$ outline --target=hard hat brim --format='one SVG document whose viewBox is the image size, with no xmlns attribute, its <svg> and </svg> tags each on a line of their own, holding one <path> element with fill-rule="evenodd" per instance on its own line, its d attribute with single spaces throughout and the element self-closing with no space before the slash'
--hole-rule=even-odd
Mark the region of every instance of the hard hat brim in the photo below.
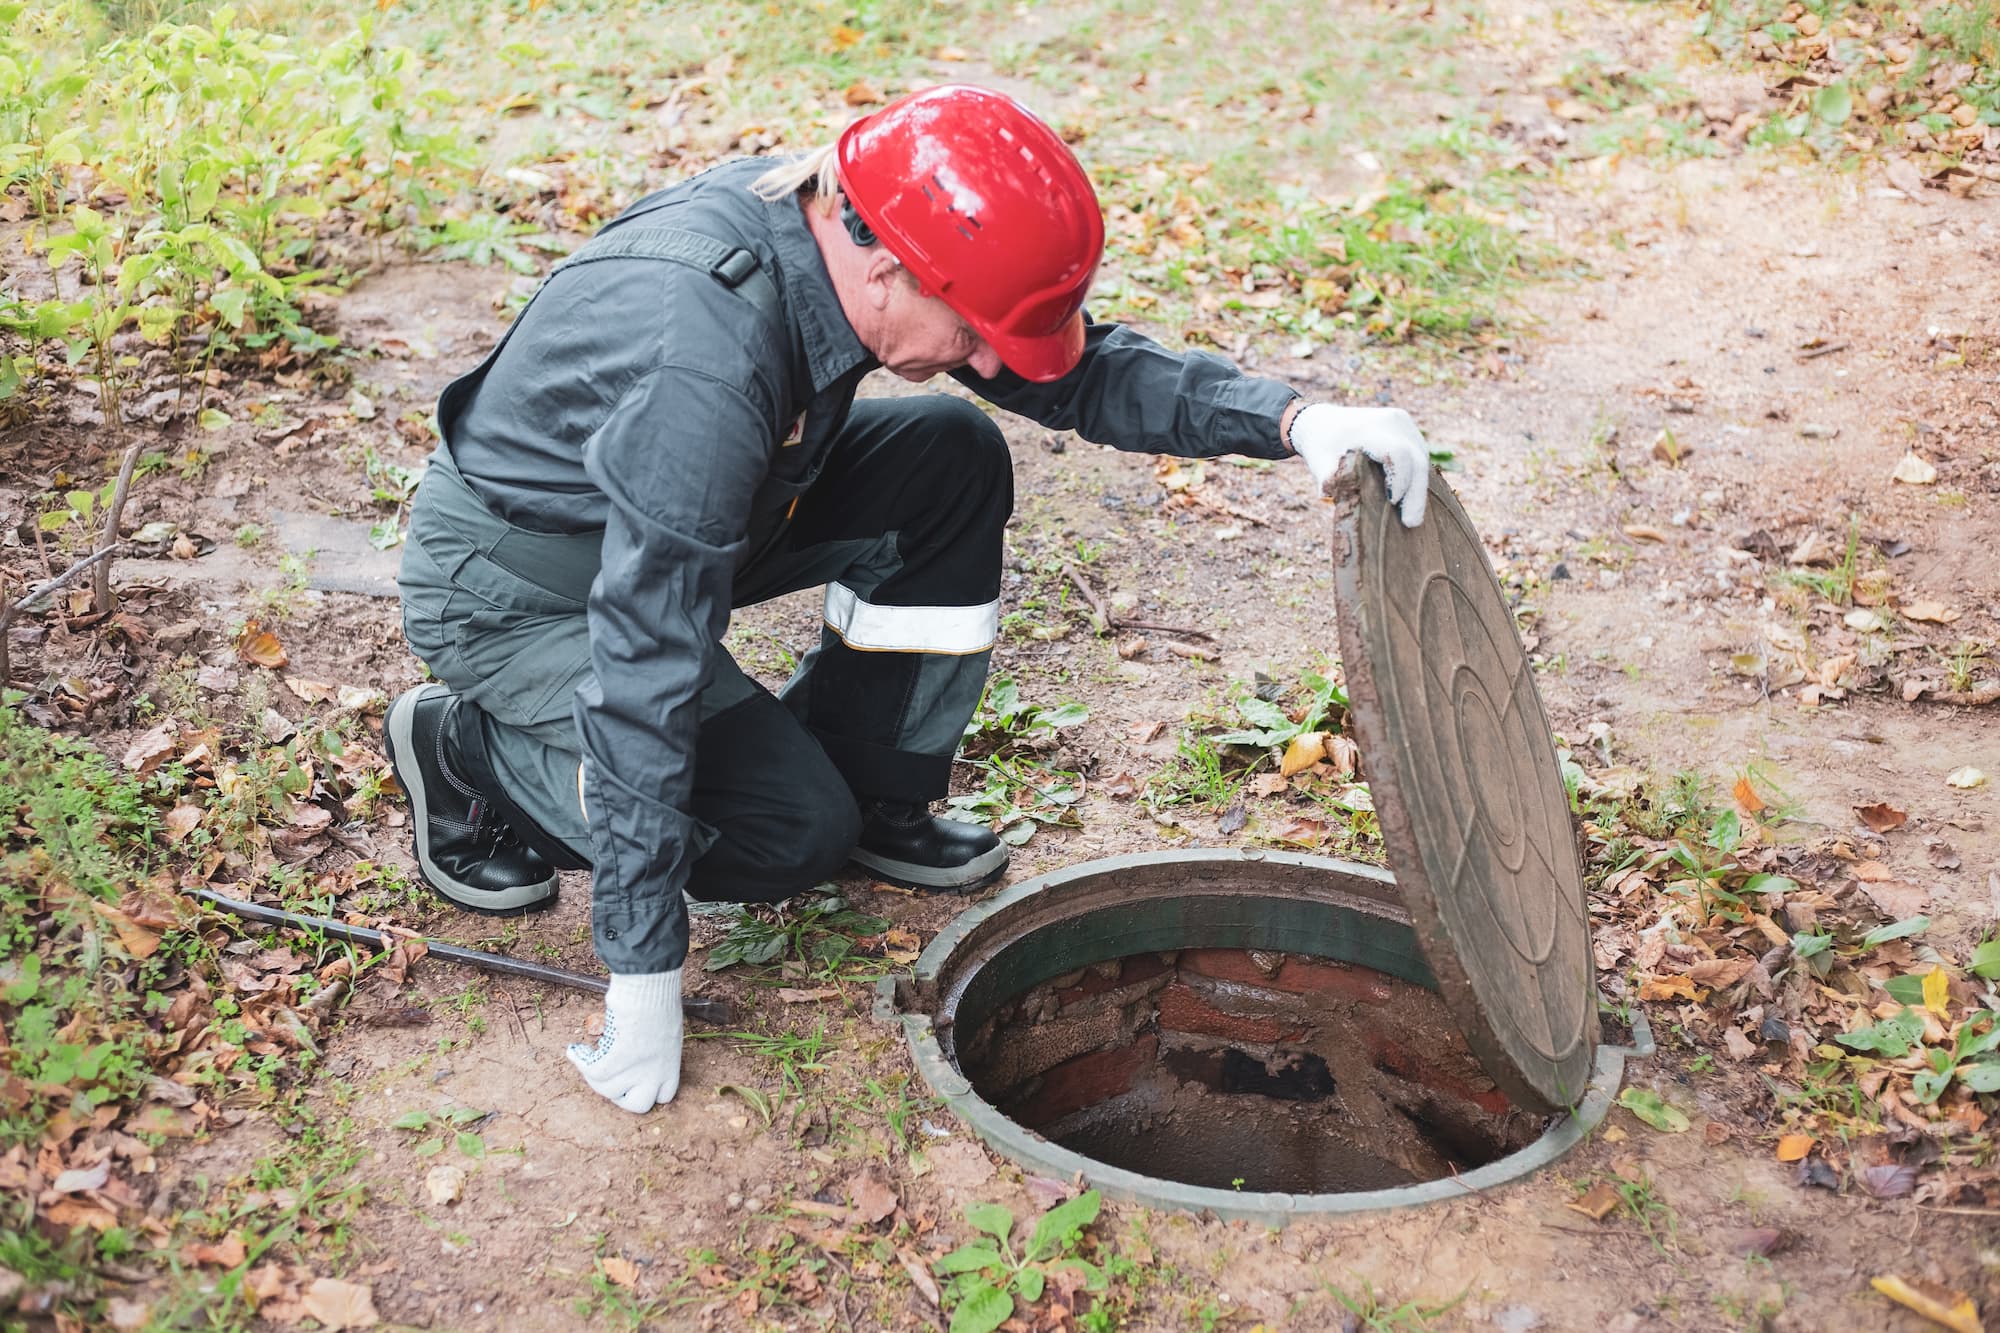
<svg viewBox="0 0 2000 1333">
<path fill-rule="evenodd" d="M 1071 315 L 1061 328 L 1051 333 L 1027 337 L 1014 337 L 989 333 L 984 336 L 1008 369 L 1032 382 L 1045 383 L 1060 380 L 1076 367 L 1084 351 L 1086 322 L 1082 311 L 1078 310 Z"/>
</svg>

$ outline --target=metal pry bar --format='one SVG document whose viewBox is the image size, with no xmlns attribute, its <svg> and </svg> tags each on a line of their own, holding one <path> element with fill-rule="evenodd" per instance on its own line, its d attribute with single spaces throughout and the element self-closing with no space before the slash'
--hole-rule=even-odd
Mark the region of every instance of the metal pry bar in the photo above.
<svg viewBox="0 0 2000 1333">
<path fill-rule="evenodd" d="M 317 932 L 324 936 L 385 953 L 401 938 L 413 938 L 425 946 L 428 956 L 490 972 L 601 994 L 609 990 L 607 979 L 416 936 L 401 937 L 370 929 L 236 899 L 205 889 L 186 890 L 187 896 L 239 919 L 269 925 Z M 693 996 L 683 998 L 683 1014 L 689 1019 L 719 1026 L 736 1022 L 734 1007 L 727 999 Z"/>
</svg>

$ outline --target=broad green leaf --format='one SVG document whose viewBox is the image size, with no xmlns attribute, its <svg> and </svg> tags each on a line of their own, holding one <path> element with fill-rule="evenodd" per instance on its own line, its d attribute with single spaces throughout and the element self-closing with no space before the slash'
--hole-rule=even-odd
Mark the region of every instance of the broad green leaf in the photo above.
<svg viewBox="0 0 2000 1333">
<path fill-rule="evenodd" d="M 433 1121 L 430 1112 L 415 1110 L 405 1113 L 392 1122 L 391 1127 L 403 1130 L 421 1131 L 428 1128 Z"/>
<path fill-rule="evenodd" d="M 1907 1006 L 1922 1006 L 1924 1002 L 1924 974 L 1907 974 L 1891 978 L 1883 984 L 1883 989 L 1890 997 Z"/>
<path fill-rule="evenodd" d="M 1836 1042 L 1855 1050 L 1878 1052 L 1893 1058 L 1903 1056 L 1920 1039 L 1923 1029 L 1923 1018 L 1914 1010 L 1906 1007 L 1895 1016 L 1855 1032 L 1835 1035 Z"/>
<path fill-rule="evenodd" d="M 1830 934 L 1818 933 L 1798 933 L 1793 936 L 1792 941 L 1795 954 L 1803 960 L 1824 952 L 1832 946 L 1833 938 Z"/>
<path fill-rule="evenodd" d="M 1983 1027 L 1977 1026 L 1977 1020 L 1968 1020 L 1961 1026 L 1955 1042 L 1955 1054 L 1957 1059 L 1962 1060 L 2000 1049 L 2000 1020 L 1989 1020 Z"/>
<path fill-rule="evenodd" d="M 245 318 L 249 293 L 241 288 L 224 287 L 210 293 L 209 302 L 223 322 L 232 328 L 242 328 Z"/>
<path fill-rule="evenodd" d="M 1684 1113 L 1667 1103 L 1655 1093 L 1645 1089 L 1628 1088 L 1619 1096 L 1618 1103 L 1650 1126 L 1663 1132 L 1678 1133 L 1690 1129 L 1690 1122 Z"/>
<path fill-rule="evenodd" d="M 1015 1219 L 1011 1211 L 1003 1205 L 982 1202 L 969 1205 L 965 1214 L 969 1223 L 979 1230 L 992 1235 L 1004 1243 L 1012 1231 Z"/>
<path fill-rule="evenodd" d="M 225 413 L 212 407 L 202 409 L 197 417 L 197 424 L 202 430 L 215 431 L 227 427 L 230 423 L 230 417 Z"/>
<path fill-rule="evenodd" d="M 1852 112 L 1852 97 L 1846 82 L 1834 82 L 1823 87 L 1813 96 L 1812 107 L 1814 116 L 1828 125 L 1837 127 L 1845 124 Z"/>
<path fill-rule="evenodd" d="M 1088 720 L 1090 715 L 1087 707 L 1078 702 L 1067 702 L 1053 709 L 1040 710 L 1036 717 L 1037 723 L 1053 728 L 1062 728 L 1078 725 Z"/>
<path fill-rule="evenodd" d="M 1942 1071 L 1919 1071 L 1912 1076 L 1912 1090 L 1921 1104 L 1928 1105 L 1935 1103 L 1951 1081 L 1953 1074 L 1949 1069 Z"/>
<path fill-rule="evenodd" d="M 474 1160 L 483 1159 L 486 1154 L 486 1146 L 481 1135 L 461 1130 L 456 1136 L 456 1145 L 461 1154 Z"/>
<path fill-rule="evenodd" d="M 1888 941 L 1916 934 L 1928 928 L 1930 921 L 1928 917 L 1920 915 L 1908 918 L 1873 930 L 1863 937 L 1860 945 L 1864 948 L 1872 948 Z"/>
<path fill-rule="evenodd" d="M 1040 1218 L 1031 1237 L 1025 1257 L 1030 1261 L 1050 1256 L 1068 1248 L 1067 1238 L 1096 1219 L 1099 1213 L 1101 1197 L 1098 1191 L 1091 1190 L 1055 1206 Z"/>
<path fill-rule="evenodd" d="M 1758 873 L 1747 876 L 1740 890 L 1745 893 L 1788 893 L 1798 888 L 1797 882 L 1785 876 L 1766 873 Z"/>
<path fill-rule="evenodd" d="M 2000 1059 L 1984 1059 L 1960 1065 L 1954 1073 L 1963 1086 L 1976 1093 L 1989 1093 L 2000 1092 Z"/>
<path fill-rule="evenodd" d="M 1734 810 L 1727 810 L 1717 820 L 1710 834 L 1710 845 L 1726 854 L 1734 851 L 1741 841 L 1740 819 Z"/>
<path fill-rule="evenodd" d="M 71 490 L 66 494 L 65 499 L 70 508 L 81 518 L 88 519 L 96 506 L 96 497 L 93 492 L 85 490 Z"/>
<path fill-rule="evenodd" d="M 947 1275 L 993 1269 L 1002 1269 L 1006 1266 L 999 1251 L 988 1243 L 981 1242 L 959 1248 L 932 1262 L 931 1267 L 934 1274 Z"/>
<path fill-rule="evenodd" d="M 38 520 L 37 526 L 41 532 L 48 533 L 57 531 L 69 522 L 73 515 L 68 509 L 44 512 Z"/>
<path fill-rule="evenodd" d="M 1969 970 L 1976 975 L 1986 979 L 2000 979 L 2000 937 L 1982 942 L 1973 952 L 1969 965 Z"/>
<path fill-rule="evenodd" d="M 153 306 L 140 307 L 138 315 L 139 330 L 143 338 L 152 343 L 160 343 L 170 335 L 179 318 L 179 312 L 169 307 Z"/>
<path fill-rule="evenodd" d="M 1068 1258 L 1053 1266 L 1060 1269 L 1072 1269 L 1082 1274 L 1085 1280 L 1086 1289 L 1094 1292 L 1106 1290 L 1108 1286 L 1108 1279 L 1101 1269 L 1081 1259 Z"/>
<path fill-rule="evenodd" d="M 1013 1302 L 1011 1295 L 983 1283 L 971 1291 L 954 1309 L 950 1326 L 950 1333 L 991 1333 L 1013 1315 Z"/>
<path fill-rule="evenodd" d="M 427 1157 L 436 1155 L 442 1151 L 445 1145 L 442 1138 L 428 1139 L 415 1147 L 414 1152 L 421 1157 Z"/>
<path fill-rule="evenodd" d="M 1032 1303 L 1040 1300 L 1044 1288 L 1045 1276 L 1040 1269 L 1030 1267 L 1022 1269 L 1016 1276 L 1015 1284 L 1021 1295 L 1027 1301 Z"/>
</svg>

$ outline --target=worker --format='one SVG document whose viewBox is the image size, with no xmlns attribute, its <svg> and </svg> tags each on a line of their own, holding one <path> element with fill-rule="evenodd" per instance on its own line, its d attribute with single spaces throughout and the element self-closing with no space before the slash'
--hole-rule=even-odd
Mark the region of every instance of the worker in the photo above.
<svg viewBox="0 0 2000 1333">
<path fill-rule="evenodd" d="M 967 398 L 930 394 L 856 399 L 859 383 L 878 367 L 916 384 L 947 373 L 984 402 L 1091 441 L 1156 455 L 1300 457 L 1323 485 L 1350 450 L 1379 461 L 1405 524 L 1421 522 L 1430 463 L 1424 438 L 1402 410 L 1313 404 L 1210 353 L 1176 353 L 1083 309 L 1103 249 L 1102 213 L 1087 175 L 1056 133 L 1007 95 L 964 85 L 925 88 L 858 120 L 821 150 L 786 159 L 734 160 L 639 201 L 558 266 L 482 364 L 446 387 L 437 409 L 441 441 L 414 497 L 400 579 L 406 637 L 434 679 L 397 698 L 384 723 L 387 754 L 412 806 L 416 859 L 425 884 L 467 911 L 512 915 L 550 905 L 561 869 L 591 870 L 593 945 L 611 974 L 600 1038 L 567 1049 L 589 1086 L 633 1113 L 672 1100 L 679 1084 L 688 899 L 750 903 L 782 901 L 855 863 L 872 876 L 922 892 L 968 893 L 1004 872 L 1008 848 L 983 826 L 932 815 L 981 692 L 998 625 L 1004 527 L 1013 505 L 1009 453 L 999 425 Z M 820 640 L 775 695 L 746 674 L 721 644 L 733 608 L 824 586 Z"/>
</svg>

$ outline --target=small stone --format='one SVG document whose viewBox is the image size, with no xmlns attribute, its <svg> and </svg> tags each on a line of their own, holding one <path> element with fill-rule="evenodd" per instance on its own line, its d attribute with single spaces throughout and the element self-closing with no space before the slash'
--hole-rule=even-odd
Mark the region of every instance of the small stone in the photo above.
<svg viewBox="0 0 2000 1333">
<path fill-rule="evenodd" d="M 439 1206 L 447 1206 L 458 1202 L 462 1199 L 466 1178 L 466 1171 L 461 1167 L 451 1163 L 431 1168 L 425 1179 L 425 1186 L 433 1203 Z"/>
</svg>

